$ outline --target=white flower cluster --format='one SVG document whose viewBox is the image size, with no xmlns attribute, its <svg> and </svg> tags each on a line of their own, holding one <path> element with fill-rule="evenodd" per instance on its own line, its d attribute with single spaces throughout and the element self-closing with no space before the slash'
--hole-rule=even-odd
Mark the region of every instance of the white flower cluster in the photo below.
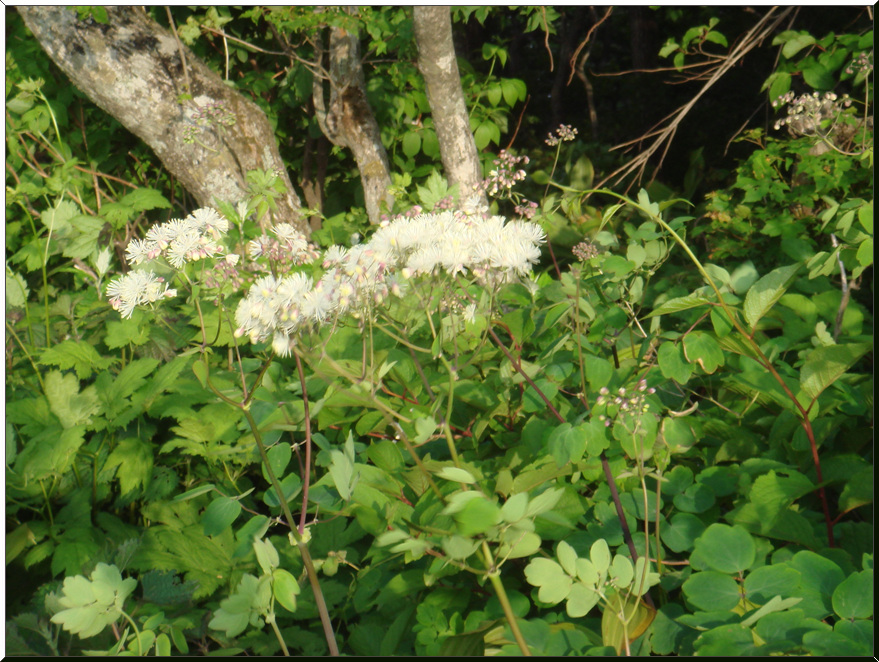
<svg viewBox="0 0 879 662">
<path fill-rule="evenodd" d="M 822 121 L 834 118 L 845 108 L 851 106 L 852 100 L 846 94 L 841 97 L 831 91 L 821 95 L 817 92 L 796 97 L 792 91 L 774 100 L 772 104 L 776 109 L 787 105 L 787 117 L 777 120 L 774 125 L 776 131 L 787 124 L 792 135 L 810 135 L 816 133 L 819 129 Z"/>
<path fill-rule="evenodd" d="M 141 271 L 133 271 L 110 282 L 106 290 L 109 297 L 109 302 L 114 309 L 121 312 L 123 318 L 129 318 L 137 306 L 149 303 L 153 303 L 163 298 L 176 296 L 176 289 L 170 289 L 163 279 L 157 276 L 153 272 Z"/>
<path fill-rule="evenodd" d="M 151 227 L 144 240 L 132 239 L 126 250 L 126 259 L 132 266 L 163 255 L 174 268 L 181 269 L 185 263 L 223 254 L 223 246 L 217 242 L 228 231 L 229 222 L 210 207 L 197 210 L 182 220 L 174 219 L 162 224 Z"/>
<path fill-rule="evenodd" d="M 400 288 L 396 273 L 404 278 L 443 270 L 451 275 L 470 271 L 483 283 L 496 284 L 527 274 L 540 257 L 540 246 L 545 240 L 543 230 L 536 224 L 518 221 L 506 223 L 503 217 L 495 216 L 485 220 L 459 212 L 446 211 L 438 214 L 423 214 L 413 218 L 402 218 L 383 224 L 368 242 L 348 249 L 334 246 L 324 254 L 323 267 L 329 269 L 314 287 L 309 278 L 296 274 L 280 279 L 266 277 L 256 283 L 236 311 L 237 337 L 247 335 L 252 342 L 259 342 L 273 336 L 273 350 L 282 356 L 290 353 L 293 334 L 302 327 L 321 323 L 329 317 L 351 313 L 358 314 L 373 304 L 381 304 L 391 293 L 399 295 Z"/>
<path fill-rule="evenodd" d="M 163 256 L 171 266 L 179 270 L 188 262 L 221 255 L 225 250 L 218 240 L 228 231 L 229 225 L 228 221 L 211 208 L 203 208 L 195 211 L 183 220 L 176 219 L 151 227 L 144 240 L 132 239 L 126 249 L 126 259 L 131 266 L 137 265 Z M 176 290 L 162 285 L 164 281 L 151 271 L 133 271 L 109 283 L 106 290 L 113 308 L 120 311 L 125 319 L 130 317 L 135 307 L 147 303 L 153 303 L 162 298 L 176 296 Z"/>
</svg>

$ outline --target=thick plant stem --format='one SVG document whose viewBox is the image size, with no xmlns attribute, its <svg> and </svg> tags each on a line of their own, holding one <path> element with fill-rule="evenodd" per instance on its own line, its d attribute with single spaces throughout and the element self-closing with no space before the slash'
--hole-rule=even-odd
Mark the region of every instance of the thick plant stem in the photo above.
<svg viewBox="0 0 879 662">
<path fill-rule="evenodd" d="M 500 577 L 499 569 L 495 566 L 494 561 L 487 543 L 483 540 L 482 548 L 488 570 L 488 576 L 497 595 L 499 601 L 504 611 L 505 617 L 509 625 L 516 642 L 524 656 L 530 656 L 532 655 L 518 625 L 516 618 Z"/>
</svg>

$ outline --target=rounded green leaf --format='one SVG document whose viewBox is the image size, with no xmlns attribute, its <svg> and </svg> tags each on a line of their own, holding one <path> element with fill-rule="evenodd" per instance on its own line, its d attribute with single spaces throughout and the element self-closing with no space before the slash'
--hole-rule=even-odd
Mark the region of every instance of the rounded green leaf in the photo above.
<svg viewBox="0 0 879 662">
<path fill-rule="evenodd" d="M 402 143 L 402 151 L 406 156 L 411 158 L 418 154 L 421 148 L 421 138 L 418 133 L 414 131 L 410 131 L 403 136 Z"/>
<path fill-rule="evenodd" d="M 277 568 L 273 571 L 273 575 L 272 591 L 275 598 L 284 608 L 291 612 L 296 612 L 296 596 L 301 591 L 298 583 L 291 573 L 283 569 Z"/>
<path fill-rule="evenodd" d="M 832 597 L 833 608 L 837 615 L 844 619 L 869 619 L 873 613 L 873 602 L 874 596 L 873 573 L 872 569 L 854 573 L 837 586 Z"/>
<path fill-rule="evenodd" d="M 625 588 L 630 585 L 634 577 L 634 568 L 629 558 L 618 554 L 614 557 L 613 562 L 609 570 L 609 574 L 618 588 Z"/>
<path fill-rule="evenodd" d="M 696 539 L 703 533 L 706 527 L 702 520 L 690 513 L 676 513 L 668 525 L 661 529 L 661 540 L 671 551 L 679 553 L 692 550 Z"/>
<path fill-rule="evenodd" d="M 567 575 L 559 564 L 549 559 L 537 558 L 531 561 L 525 570 L 526 580 L 531 584 L 539 587 L 538 600 L 548 604 L 556 604 L 567 598 L 573 584 L 572 579 Z"/>
<path fill-rule="evenodd" d="M 500 519 L 500 508 L 493 502 L 480 495 L 480 498 L 470 500 L 460 511 L 454 514 L 458 527 L 458 532 L 465 537 L 484 533 L 496 525 Z"/>
<path fill-rule="evenodd" d="M 749 601 L 758 604 L 764 604 L 774 597 L 778 596 L 784 598 L 793 595 L 800 583 L 801 579 L 800 573 L 786 564 L 759 567 L 747 575 L 744 584 L 746 595 Z"/>
<path fill-rule="evenodd" d="M 710 568 L 719 572 L 731 574 L 741 572 L 749 568 L 756 561 L 756 544 L 747 530 L 740 526 L 731 526 L 724 524 L 716 523 L 709 526 L 706 530 L 695 542 L 695 550 Z"/>
<path fill-rule="evenodd" d="M 302 482 L 297 474 L 291 473 L 282 479 L 280 484 L 286 500 L 288 502 L 298 494 L 302 486 Z M 274 508 L 279 506 L 280 502 L 274 489 L 270 488 L 265 491 L 263 498 L 264 503 L 270 507 Z"/>
<path fill-rule="evenodd" d="M 711 374 L 719 367 L 725 364 L 723 352 L 717 340 L 710 334 L 698 331 L 694 331 L 685 336 L 683 342 L 685 355 L 690 363 L 698 363 L 706 373 Z"/>
<path fill-rule="evenodd" d="M 206 509 L 202 517 L 202 523 L 205 535 L 211 536 L 220 534 L 233 523 L 240 513 L 242 508 L 239 502 L 229 497 L 220 497 L 213 500 Z"/>
<path fill-rule="evenodd" d="M 731 576 L 714 571 L 694 572 L 682 586 L 683 593 L 689 601 L 700 610 L 707 611 L 724 611 L 734 609 L 741 599 L 741 593 L 738 583 Z"/>
<path fill-rule="evenodd" d="M 567 598 L 566 609 L 568 616 L 572 618 L 580 618 L 589 613 L 598 602 L 599 598 L 597 591 L 591 589 L 581 583 L 574 583 L 570 590 Z"/>
</svg>

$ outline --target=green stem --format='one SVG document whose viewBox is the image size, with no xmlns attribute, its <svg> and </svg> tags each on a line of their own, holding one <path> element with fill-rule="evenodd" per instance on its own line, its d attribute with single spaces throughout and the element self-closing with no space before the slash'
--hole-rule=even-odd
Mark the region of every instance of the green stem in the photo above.
<svg viewBox="0 0 879 662">
<path fill-rule="evenodd" d="M 289 657 L 290 654 L 285 641 L 279 629 L 275 619 L 274 614 L 271 614 L 271 618 L 268 619 L 278 641 L 282 649 L 282 651 L 285 657 Z"/>
<path fill-rule="evenodd" d="M 143 656 L 144 654 L 140 637 L 140 632 L 136 625 L 134 621 L 125 611 L 121 611 L 121 615 L 126 619 L 135 631 L 135 635 L 138 645 L 138 656 Z"/>
<path fill-rule="evenodd" d="M 520 650 L 524 656 L 533 656 L 519 628 L 516 618 L 500 577 L 500 573 L 495 563 L 487 543 L 483 539 L 482 544 L 482 550 L 488 570 L 487 574 L 497 595 L 512 633 Z"/>
<path fill-rule="evenodd" d="M 41 389 L 45 394 L 45 386 L 41 377 L 41 374 L 29 352 L 8 321 L 6 323 L 7 330 L 18 343 L 34 370 L 36 376 L 40 384 Z"/>
<path fill-rule="evenodd" d="M 249 409 L 241 407 L 244 415 L 254 435 L 263 465 L 277 496 L 286 521 L 290 529 L 290 534 L 295 541 L 301 555 L 312 589 L 327 643 L 332 656 L 340 656 L 332 624 L 314 565 L 305 540 L 296 527 L 294 518 L 285 497 L 283 489 L 274 472 L 269 461 L 258 427 Z"/>
</svg>

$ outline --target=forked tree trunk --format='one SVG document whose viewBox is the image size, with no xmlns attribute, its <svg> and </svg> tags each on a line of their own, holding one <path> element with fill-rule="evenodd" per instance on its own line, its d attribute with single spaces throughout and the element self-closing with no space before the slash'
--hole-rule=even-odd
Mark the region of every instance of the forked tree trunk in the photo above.
<svg viewBox="0 0 879 662">
<path fill-rule="evenodd" d="M 333 144 L 349 148 L 357 163 L 364 191 L 365 204 L 370 223 L 379 223 L 383 211 L 390 212 L 393 206 L 394 199 L 389 190 L 391 184 L 389 162 L 386 151 L 381 141 L 381 134 L 365 92 L 365 78 L 360 59 L 359 34 L 337 27 L 331 27 L 329 51 L 329 104 L 324 103 L 324 82 L 316 75 L 314 79 L 313 95 L 316 117 L 323 133 Z M 320 40 L 318 36 L 318 66 L 323 56 Z"/>
<path fill-rule="evenodd" d="M 128 6 L 107 7 L 108 23 L 102 24 L 90 18 L 79 21 L 76 10 L 55 6 L 18 6 L 18 10 L 30 30 L 53 60 L 88 97 L 151 147 L 166 167 L 202 205 L 212 205 L 219 201 L 235 204 L 246 197 L 246 173 L 251 170 L 272 170 L 280 175 L 286 191 L 276 200 L 275 222 L 289 222 L 308 233 L 308 226 L 300 213 L 300 203 L 281 159 L 272 129 L 262 109 L 231 88 L 170 33 L 154 21 L 140 8 Z M 232 126 L 211 125 L 192 142 L 193 114 L 209 104 L 219 104 L 235 117 Z M 191 100 L 177 101 L 184 94 L 191 94 Z"/>
<path fill-rule="evenodd" d="M 450 185 L 458 184 L 461 201 L 466 201 L 478 193 L 480 201 L 485 201 L 484 195 L 477 192 L 482 179 L 479 157 L 471 129 L 453 44 L 450 8 L 446 6 L 414 6 L 414 26 L 418 52 L 418 66 L 425 81 L 427 94 L 445 173 Z"/>
</svg>

